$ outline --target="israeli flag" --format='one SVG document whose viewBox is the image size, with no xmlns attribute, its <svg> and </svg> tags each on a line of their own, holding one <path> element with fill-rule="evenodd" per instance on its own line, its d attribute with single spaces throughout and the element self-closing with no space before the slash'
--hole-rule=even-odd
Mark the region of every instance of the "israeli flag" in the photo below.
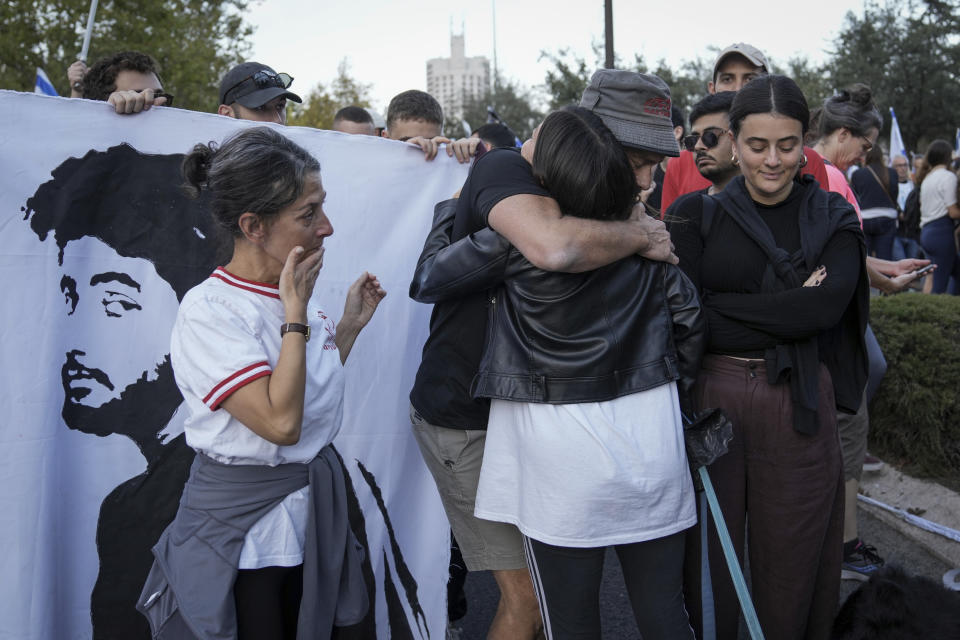
<svg viewBox="0 0 960 640">
<path fill-rule="evenodd" d="M 907 159 L 909 164 L 909 157 L 904 146 L 900 130 L 896 116 L 892 105 L 890 108 L 891 122 L 890 145 L 889 155 L 891 167 L 893 158 L 897 155 L 901 155 Z"/>
<path fill-rule="evenodd" d="M 35 85 L 35 93 L 53 96 L 57 96 L 58 94 L 44 71 L 38 66 Z"/>
<path fill-rule="evenodd" d="M 956 128 L 955 141 L 955 151 L 959 156 L 960 154 L 960 128 Z"/>
</svg>

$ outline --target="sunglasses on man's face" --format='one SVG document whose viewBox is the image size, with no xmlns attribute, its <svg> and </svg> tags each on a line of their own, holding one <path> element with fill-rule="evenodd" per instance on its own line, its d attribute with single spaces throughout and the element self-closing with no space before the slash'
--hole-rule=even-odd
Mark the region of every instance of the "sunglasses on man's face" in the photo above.
<svg viewBox="0 0 960 640">
<path fill-rule="evenodd" d="M 727 130 L 712 128 L 706 130 L 701 134 L 691 134 L 683 138 L 684 147 L 689 151 L 694 151 L 697 144 L 701 139 L 705 147 L 709 149 L 718 145 L 721 136 L 727 132 Z"/>
<path fill-rule="evenodd" d="M 261 70 L 242 80 L 234 85 L 224 93 L 224 103 L 229 105 L 235 101 L 237 96 L 245 95 L 255 90 L 263 89 L 271 87 L 276 87 L 286 89 L 292 84 L 294 78 L 288 74 L 284 73 L 274 74 Z"/>
</svg>

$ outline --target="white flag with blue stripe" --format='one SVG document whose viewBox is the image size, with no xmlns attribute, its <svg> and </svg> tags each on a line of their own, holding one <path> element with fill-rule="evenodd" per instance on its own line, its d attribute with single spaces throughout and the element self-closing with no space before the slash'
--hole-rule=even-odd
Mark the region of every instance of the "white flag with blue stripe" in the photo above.
<svg viewBox="0 0 960 640">
<path fill-rule="evenodd" d="M 901 155 L 909 160 L 910 159 L 905 148 L 896 116 L 892 105 L 890 108 L 891 122 L 890 145 L 889 154 L 891 167 L 893 159 L 897 155 Z"/>
<path fill-rule="evenodd" d="M 38 67 L 37 70 L 34 93 L 53 96 L 57 96 L 58 94 L 43 69 Z"/>
<path fill-rule="evenodd" d="M 956 128 L 955 141 L 955 151 L 959 156 L 960 154 L 960 128 Z"/>
</svg>

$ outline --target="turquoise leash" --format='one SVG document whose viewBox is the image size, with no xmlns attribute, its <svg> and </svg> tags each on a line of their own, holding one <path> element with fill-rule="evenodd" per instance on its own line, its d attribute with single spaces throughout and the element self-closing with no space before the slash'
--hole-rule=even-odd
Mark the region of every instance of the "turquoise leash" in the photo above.
<svg viewBox="0 0 960 640">
<path fill-rule="evenodd" d="M 705 466 L 701 466 L 697 470 L 699 474 L 721 544 L 727 565 L 731 575 L 751 639 L 756 640 L 764 640 L 764 636 L 742 572 L 713 486 Z M 705 522 L 701 528 L 706 529 Z"/>
<path fill-rule="evenodd" d="M 705 492 L 698 492 L 699 513 L 701 513 L 700 542 L 701 600 L 702 622 L 702 640 L 716 640 L 716 629 L 715 606 L 713 596 L 712 581 L 708 549 L 708 526 L 709 514 L 707 500 Z"/>
</svg>

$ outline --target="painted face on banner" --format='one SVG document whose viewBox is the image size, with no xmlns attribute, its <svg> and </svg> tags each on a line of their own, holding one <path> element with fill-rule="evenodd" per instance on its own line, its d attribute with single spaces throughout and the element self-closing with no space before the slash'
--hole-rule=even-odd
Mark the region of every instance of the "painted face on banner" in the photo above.
<svg viewBox="0 0 960 640">
<path fill-rule="evenodd" d="M 123 257 L 97 238 L 88 236 L 68 243 L 64 249 L 60 286 L 64 299 L 64 311 L 67 317 L 65 343 L 68 348 L 62 368 L 65 414 L 72 404 L 96 410 L 111 402 L 120 400 L 128 389 L 136 384 L 149 382 L 157 378 L 157 370 L 169 354 L 169 331 L 159 331 L 157 327 L 173 327 L 179 301 L 170 285 L 158 275 L 152 263 L 144 259 Z"/>
</svg>

